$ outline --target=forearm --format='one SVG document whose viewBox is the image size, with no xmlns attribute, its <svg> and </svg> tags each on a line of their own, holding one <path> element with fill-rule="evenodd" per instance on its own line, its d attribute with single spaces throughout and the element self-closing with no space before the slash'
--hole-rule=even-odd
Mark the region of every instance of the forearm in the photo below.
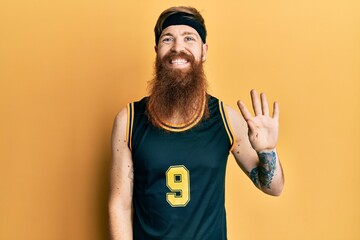
<svg viewBox="0 0 360 240">
<path fill-rule="evenodd" d="M 110 203 L 109 208 L 110 233 L 111 239 L 112 240 L 133 240 L 132 224 L 131 213 L 131 209 L 121 209 L 121 208 L 117 206 L 112 206 Z"/>
<path fill-rule="evenodd" d="M 249 176 L 256 186 L 264 192 L 271 195 L 277 196 L 281 194 L 284 184 L 284 180 L 282 168 L 277 154 L 275 150 L 274 151 L 262 152 L 258 153 L 259 161 L 258 166 L 254 168 L 250 171 Z"/>
</svg>

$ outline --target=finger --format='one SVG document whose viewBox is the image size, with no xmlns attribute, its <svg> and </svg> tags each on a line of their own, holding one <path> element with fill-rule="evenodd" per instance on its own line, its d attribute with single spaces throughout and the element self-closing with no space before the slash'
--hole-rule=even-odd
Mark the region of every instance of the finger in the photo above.
<svg viewBox="0 0 360 240">
<path fill-rule="evenodd" d="M 261 100 L 261 104 L 262 110 L 263 115 L 268 116 L 269 116 L 269 109 L 267 99 L 265 93 L 261 93 L 260 96 Z"/>
<path fill-rule="evenodd" d="M 257 92 L 253 89 L 252 91 L 251 89 L 251 94 L 252 104 L 254 111 L 255 116 L 263 115 L 262 114 L 261 105 L 259 100 L 258 97 Z"/>
<path fill-rule="evenodd" d="M 279 104 L 276 102 L 274 102 L 273 107 L 274 108 L 273 113 L 273 118 L 277 120 L 279 119 L 279 115 L 280 111 Z"/>
<path fill-rule="evenodd" d="M 246 107 L 244 103 L 240 100 L 237 103 L 239 108 L 242 115 L 246 121 L 252 118 L 252 115 L 251 114 Z"/>
</svg>

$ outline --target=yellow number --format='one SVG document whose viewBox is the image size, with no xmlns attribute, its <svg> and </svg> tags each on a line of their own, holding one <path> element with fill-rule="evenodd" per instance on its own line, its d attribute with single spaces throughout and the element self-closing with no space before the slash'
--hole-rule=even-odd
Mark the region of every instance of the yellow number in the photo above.
<svg viewBox="0 0 360 240">
<path fill-rule="evenodd" d="M 190 178 L 188 169 L 185 166 L 181 165 L 176 165 L 178 166 L 170 166 L 166 172 L 166 183 L 171 192 L 168 192 L 166 198 L 169 204 L 173 207 L 185 207 L 190 200 Z"/>
</svg>

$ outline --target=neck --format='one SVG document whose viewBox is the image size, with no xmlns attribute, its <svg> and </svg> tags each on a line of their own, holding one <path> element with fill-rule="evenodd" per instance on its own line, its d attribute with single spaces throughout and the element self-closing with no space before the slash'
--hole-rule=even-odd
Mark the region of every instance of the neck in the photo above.
<svg viewBox="0 0 360 240">
<path fill-rule="evenodd" d="M 181 125 L 186 124 L 195 120 L 199 118 L 201 118 L 204 113 L 205 106 L 206 100 L 206 96 L 204 93 L 204 96 L 200 98 L 196 99 L 191 110 L 188 115 L 184 116 L 183 113 L 180 112 L 176 110 L 174 112 L 171 116 L 166 119 L 162 119 L 159 121 L 164 122 L 165 122 L 171 125 Z"/>
</svg>

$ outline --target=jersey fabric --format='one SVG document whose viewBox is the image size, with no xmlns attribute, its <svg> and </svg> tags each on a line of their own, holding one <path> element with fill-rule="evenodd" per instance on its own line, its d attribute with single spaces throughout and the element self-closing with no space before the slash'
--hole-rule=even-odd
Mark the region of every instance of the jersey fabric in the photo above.
<svg viewBox="0 0 360 240">
<path fill-rule="evenodd" d="M 147 96 L 138 102 L 128 104 L 128 145 L 131 150 L 134 170 L 133 203 L 134 210 L 133 217 L 133 240 L 223 240 L 227 240 L 226 225 L 225 198 L 225 174 L 228 155 L 235 141 L 227 120 L 226 113 L 222 102 L 209 94 L 208 99 L 209 116 L 201 118 L 195 126 L 189 128 L 176 126 L 170 131 L 155 127 L 149 122 L 146 113 Z"/>
</svg>

